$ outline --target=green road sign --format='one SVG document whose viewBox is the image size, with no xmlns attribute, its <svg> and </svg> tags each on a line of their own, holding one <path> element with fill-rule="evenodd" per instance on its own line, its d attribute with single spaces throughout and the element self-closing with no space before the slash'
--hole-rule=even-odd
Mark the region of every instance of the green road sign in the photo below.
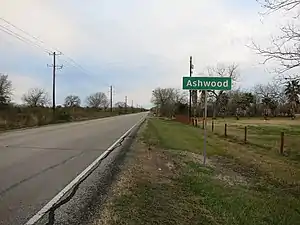
<svg viewBox="0 0 300 225">
<path fill-rule="evenodd" d="M 232 79 L 227 77 L 183 77 L 183 89 L 186 90 L 231 90 L 232 84 Z"/>
</svg>

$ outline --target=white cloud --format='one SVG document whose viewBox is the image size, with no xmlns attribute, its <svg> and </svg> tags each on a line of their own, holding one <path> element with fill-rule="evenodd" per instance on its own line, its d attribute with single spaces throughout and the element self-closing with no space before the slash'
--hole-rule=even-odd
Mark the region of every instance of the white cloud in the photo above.
<svg viewBox="0 0 300 225">
<path fill-rule="evenodd" d="M 140 1 L 136 0 L 120 1 L 88 1 L 84 3 L 70 0 L 62 2 L 57 0 L 49 1 L 29 0 L 25 1 L 13 0 L 2 0 L 0 12 L 6 19 L 43 40 L 51 46 L 57 47 L 81 63 L 90 61 L 97 62 L 101 65 L 114 62 L 118 68 L 135 71 L 139 65 L 148 65 L 148 71 L 140 75 L 140 81 L 138 87 L 133 90 L 122 90 L 122 95 L 126 92 L 139 102 L 149 102 L 149 96 L 156 85 L 181 87 L 181 76 L 188 74 L 188 64 L 189 56 L 193 54 L 196 71 L 200 72 L 207 66 L 216 64 L 220 62 L 235 62 L 240 64 L 241 74 L 245 73 L 250 78 L 243 78 L 245 82 L 250 80 L 254 82 L 261 80 L 261 76 L 266 76 L 262 66 L 257 65 L 260 60 L 250 49 L 244 46 L 253 38 L 264 45 L 268 43 L 269 36 L 277 32 L 278 23 L 285 21 L 276 16 L 268 17 L 262 24 L 258 15 L 258 5 L 233 7 L 234 1 L 229 2 L 224 0 L 164 0 Z M 124 85 L 132 79 L 130 75 L 125 78 L 120 73 L 120 79 L 124 80 Z M 156 73 L 151 76 L 151 66 Z M 249 76 L 249 71 L 254 71 L 257 73 Z M 108 83 L 112 82 L 107 75 Z M 156 57 L 155 61 L 149 59 Z"/>
</svg>

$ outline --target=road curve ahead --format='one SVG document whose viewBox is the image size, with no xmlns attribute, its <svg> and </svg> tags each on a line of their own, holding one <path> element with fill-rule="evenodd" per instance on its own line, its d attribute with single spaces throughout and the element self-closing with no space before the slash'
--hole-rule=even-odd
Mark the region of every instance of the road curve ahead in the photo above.
<svg viewBox="0 0 300 225">
<path fill-rule="evenodd" d="M 48 126 L 38 128 L 8 132 L 0 135 L 0 225 L 14 225 L 23 224 L 36 213 L 61 190 L 121 136 L 141 119 L 146 113 L 139 113 L 82 122 Z"/>
</svg>

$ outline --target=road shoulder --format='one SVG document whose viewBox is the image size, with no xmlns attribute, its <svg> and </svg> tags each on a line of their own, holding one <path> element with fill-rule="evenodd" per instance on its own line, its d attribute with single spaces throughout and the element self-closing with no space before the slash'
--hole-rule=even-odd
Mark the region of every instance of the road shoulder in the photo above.
<svg viewBox="0 0 300 225">
<path fill-rule="evenodd" d="M 141 224 L 245 224 L 298 224 L 300 216 L 296 209 L 300 206 L 299 199 L 292 191 L 281 192 L 284 187 L 269 178 L 265 171 L 252 167 L 244 161 L 238 161 L 238 156 L 227 154 L 228 147 L 222 141 L 215 141 L 211 149 L 214 154 L 210 158 L 206 167 L 202 167 L 202 159 L 201 152 L 190 146 L 202 140 L 193 140 L 193 137 L 186 137 L 184 133 L 195 132 L 194 128 L 169 121 L 151 120 L 140 131 L 137 139 L 131 147 L 121 168 L 121 172 L 114 183 L 106 201 L 99 211 L 99 216 L 93 221 L 92 225 Z M 173 142 L 178 146 L 186 144 L 188 150 L 172 149 L 168 148 L 161 135 L 162 131 L 169 138 L 168 143 Z M 178 135 L 178 129 L 184 132 Z M 212 137 L 208 140 L 213 142 Z"/>
</svg>

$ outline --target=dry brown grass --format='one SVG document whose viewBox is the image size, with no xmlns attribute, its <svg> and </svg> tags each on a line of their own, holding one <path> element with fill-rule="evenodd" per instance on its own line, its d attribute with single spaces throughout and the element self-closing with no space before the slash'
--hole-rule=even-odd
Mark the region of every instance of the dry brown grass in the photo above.
<svg viewBox="0 0 300 225">
<path fill-rule="evenodd" d="M 40 107 L 34 107 L 36 108 L 28 107 L 7 107 L 7 108 L 0 110 L 0 131 L 30 127 L 40 126 L 49 124 L 53 123 L 57 123 L 86 120 L 90 119 L 94 119 L 117 115 L 121 114 L 125 110 L 114 109 L 113 113 L 108 110 L 78 107 L 74 108 L 57 107 L 55 116 L 53 116 L 52 108 Z M 138 108 L 133 111 L 128 108 L 128 113 L 137 112 L 140 110 Z"/>
</svg>

